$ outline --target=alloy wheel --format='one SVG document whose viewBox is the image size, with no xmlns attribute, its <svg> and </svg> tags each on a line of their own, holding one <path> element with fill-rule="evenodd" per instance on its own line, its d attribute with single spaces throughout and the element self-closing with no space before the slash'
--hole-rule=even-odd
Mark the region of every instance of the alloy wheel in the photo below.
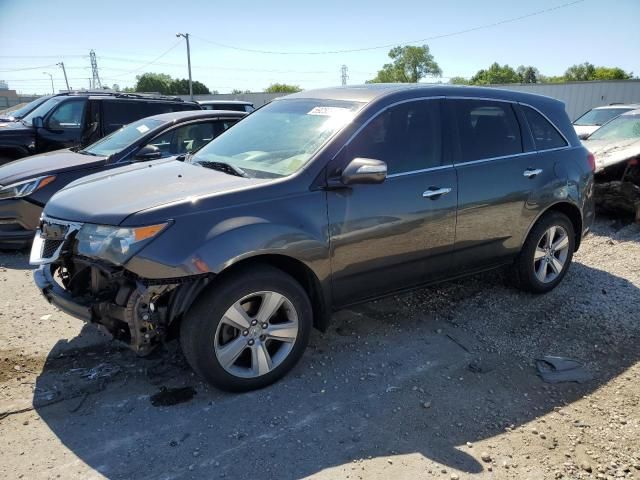
<svg viewBox="0 0 640 480">
<path fill-rule="evenodd" d="M 282 294 L 272 291 L 260 291 L 245 296 L 231 305 L 227 310 L 218 325 L 215 335 L 214 348 L 217 359 L 224 370 L 235 376 L 245 378 L 253 378 L 265 375 L 280 365 L 288 356 L 292 350 L 298 335 L 298 315 L 291 301 Z"/>
<path fill-rule="evenodd" d="M 549 283 L 554 281 L 561 274 L 565 267 L 570 245 L 568 234 L 563 226 L 555 225 L 546 230 L 538 242 L 534 255 L 534 268 L 535 274 L 538 280 L 543 283 Z"/>
</svg>

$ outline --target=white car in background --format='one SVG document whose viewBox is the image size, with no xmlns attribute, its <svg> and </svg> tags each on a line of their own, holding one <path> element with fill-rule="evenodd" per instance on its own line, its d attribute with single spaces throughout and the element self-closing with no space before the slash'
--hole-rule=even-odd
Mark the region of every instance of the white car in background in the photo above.
<svg viewBox="0 0 640 480">
<path fill-rule="evenodd" d="M 640 108 L 621 114 L 597 130 L 581 143 L 595 156 L 596 167 L 595 172 L 597 177 L 605 174 L 612 179 L 622 180 L 626 173 L 630 173 L 630 169 L 635 170 L 638 166 L 640 158 Z"/>
<path fill-rule="evenodd" d="M 636 104 L 612 104 L 591 109 L 576 119 L 573 123 L 574 128 L 577 134 L 580 139 L 585 139 L 601 126 L 622 114 L 629 111 L 640 108 L 640 103 Z"/>
</svg>

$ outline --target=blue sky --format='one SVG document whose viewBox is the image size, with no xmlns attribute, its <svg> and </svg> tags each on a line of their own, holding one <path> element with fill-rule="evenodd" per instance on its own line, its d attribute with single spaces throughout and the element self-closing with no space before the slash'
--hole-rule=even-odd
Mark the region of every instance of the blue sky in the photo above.
<svg viewBox="0 0 640 480">
<path fill-rule="evenodd" d="M 0 78 L 8 81 L 11 88 L 27 93 L 47 93 L 51 87 L 47 72 L 53 74 L 56 90 L 64 87 L 62 72 L 54 63 L 64 60 L 72 88 L 88 87 L 91 74 L 88 55 L 90 49 L 95 49 L 103 84 L 134 85 L 136 75 L 146 71 L 162 72 L 178 77 L 187 78 L 186 49 L 183 39 L 176 38 L 175 32 L 191 33 L 193 78 L 223 93 L 235 88 L 260 91 L 273 82 L 287 82 L 310 88 L 340 84 L 340 65 L 349 66 L 349 84 L 361 83 L 372 77 L 387 60 L 388 48 L 335 54 L 301 55 L 294 53 L 355 49 L 390 44 L 403 44 L 408 41 L 441 35 L 494 23 L 565 4 L 572 0 L 539 0 L 535 2 L 507 0 L 458 0 L 454 2 L 418 0 L 375 1 L 346 0 L 302 1 L 197 0 L 176 2 L 110 0 L 106 2 L 71 0 L 0 0 Z M 443 81 L 454 75 L 470 76 L 495 61 L 512 65 L 534 65 L 547 75 L 560 75 L 569 65 L 589 61 L 597 65 L 617 66 L 640 75 L 640 0 L 584 0 L 576 4 L 519 20 L 462 34 L 426 41 L 443 71 Z M 248 49 L 287 52 L 279 55 L 243 51 L 216 45 L 212 42 Z"/>
</svg>

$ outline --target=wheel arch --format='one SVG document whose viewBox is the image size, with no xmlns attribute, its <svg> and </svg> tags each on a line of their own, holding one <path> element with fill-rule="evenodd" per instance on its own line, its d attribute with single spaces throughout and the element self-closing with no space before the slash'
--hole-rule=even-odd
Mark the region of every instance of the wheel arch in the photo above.
<svg viewBox="0 0 640 480">
<path fill-rule="evenodd" d="M 297 281 L 303 288 L 309 297 L 312 306 L 313 316 L 313 326 L 323 332 L 327 330 L 330 320 L 331 309 L 330 304 L 330 293 L 326 291 L 318 277 L 312 269 L 303 262 L 295 258 L 283 254 L 265 253 L 251 256 L 240 259 L 228 265 L 216 275 L 214 282 L 224 281 L 225 277 L 241 269 L 248 269 L 252 266 L 257 265 L 268 265 L 278 269 L 289 275 Z"/>
<path fill-rule="evenodd" d="M 551 205 L 541 212 L 538 215 L 530 225 L 522 241 L 522 245 L 526 241 L 532 229 L 542 217 L 551 212 L 558 212 L 563 214 L 568 217 L 572 224 L 574 229 L 575 241 L 575 251 L 578 251 L 582 240 L 583 222 L 581 210 L 573 203 L 566 201 L 562 201 Z"/>
</svg>

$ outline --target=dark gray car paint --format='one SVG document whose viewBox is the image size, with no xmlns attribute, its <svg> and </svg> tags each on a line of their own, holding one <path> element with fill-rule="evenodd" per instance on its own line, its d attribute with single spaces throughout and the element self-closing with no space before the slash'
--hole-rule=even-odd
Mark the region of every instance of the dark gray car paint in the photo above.
<svg viewBox="0 0 640 480">
<path fill-rule="evenodd" d="M 593 219 L 592 174 L 587 161 L 587 151 L 582 147 L 560 102 L 546 97 L 502 90 L 469 87 L 388 85 L 318 90 L 296 94 L 277 101 L 301 98 L 330 98 L 367 102 L 356 118 L 317 153 L 305 168 L 290 177 L 276 180 L 260 180 L 234 177 L 190 165 L 168 163 L 100 179 L 96 177 L 59 192 L 44 209 L 47 216 L 76 222 L 106 223 L 137 226 L 169 221 L 173 224 L 124 265 L 127 270 L 141 278 L 154 279 L 185 277 L 200 273 L 218 274 L 239 262 L 266 255 L 289 259 L 305 266 L 321 287 L 322 302 L 333 308 L 427 282 L 452 277 L 509 262 L 516 255 L 535 220 L 550 208 L 561 208 L 576 217 L 578 243 Z M 390 105 L 413 98 L 487 98 L 531 105 L 545 114 L 561 131 L 570 144 L 565 148 L 551 152 L 527 152 L 509 159 L 490 160 L 469 164 L 456 160 L 455 166 L 403 177 L 390 178 L 380 185 L 355 185 L 345 188 L 330 186 L 349 159 L 340 153 L 346 143 L 371 116 Z M 456 189 L 457 193 L 432 201 L 420 195 L 431 186 L 446 186 Z M 534 164 L 544 170 L 535 180 L 523 177 L 523 171 Z"/>
</svg>

